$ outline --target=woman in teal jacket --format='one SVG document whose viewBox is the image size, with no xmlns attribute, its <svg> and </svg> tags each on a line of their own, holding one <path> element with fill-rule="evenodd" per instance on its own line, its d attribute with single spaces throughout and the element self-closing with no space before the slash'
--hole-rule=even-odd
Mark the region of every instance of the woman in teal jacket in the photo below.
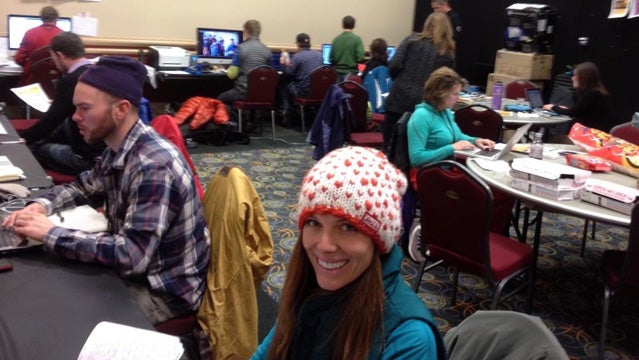
<svg viewBox="0 0 639 360">
<path fill-rule="evenodd" d="M 426 82 L 424 89 L 423 102 L 415 106 L 415 110 L 412 114 L 407 127 L 407 132 L 409 155 L 411 166 L 415 168 L 452 157 L 455 150 L 463 150 L 475 146 L 487 149 L 493 149 L 495 144 L 492 140 L 473 137 L 462 133 L 454 119 L 454 115 L 450 109 L 458 100 L 459 94 L 466 81 L 450 68 L 443 67 L 434 71 Z"/>
<path fill-rule="evenodd" d="M 402 254 L 395 244 L 401 233 L 400 199 L 407 186 L 405 176 L 388 162 L 384 154 L 374 149 L 358 147 L 347 147 L 332 151 L 315 164 L 304 179 L 298 203 L 300 237 L 293 251 L 281 297 L 277 322 L 251 359 L 413 359 L 418 360 L 445 359 L 445 350 L 435 322 L 421 300 L 405 283 L 400 273 Z"/>
<path fill-rule="evenodd" d="M 447 67 L 441 67 L 433 72 L 424 85 L 423 102 L 417 105 L 407 125 L 407 134 L 409 158 L 411 164 L 410 181 L 413 189 L 417 191 L 416 179 L 417 169 L 424 165 L 453 157 L 455 150 L 471 149 L 475 146 L 484 149 L 493 149 L 495 144 L 492 140 L 473 137 L 462 133 L 455 121 L 451 108 L 457 101 L 462 87 L 468 83 L 453 70 Z M 493 216 L 491 224 L 491 231 L 501 233 L 505 232 L 509 223 L 515 199 L 496 188 L 491 188 L 493 195 Z M 416 256 L 410 255 L 417 260 L 422 260 Z"/>
</svg>

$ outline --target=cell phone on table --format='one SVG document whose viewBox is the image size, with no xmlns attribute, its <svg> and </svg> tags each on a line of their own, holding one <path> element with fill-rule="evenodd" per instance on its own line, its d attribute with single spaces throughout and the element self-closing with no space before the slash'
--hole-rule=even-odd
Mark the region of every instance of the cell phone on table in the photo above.
<svg viewBox="0 0 639 360">
<path fill-rule="evenodd" d="M 0 272 L 5 272 L 13 270 L 13 266 L 9 260 L 5 258 L 0 258 Z"/>
</svg>

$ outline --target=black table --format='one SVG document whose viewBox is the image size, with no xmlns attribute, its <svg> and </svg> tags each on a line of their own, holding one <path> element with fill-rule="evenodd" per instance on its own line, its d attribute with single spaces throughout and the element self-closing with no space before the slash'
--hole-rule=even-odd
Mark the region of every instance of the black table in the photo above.
<svg viewBox="0 0 639 360">
<path fill-rule="evenodd" d="M 0 114 L 0 122 L 8 134 L 0 134 L 0 154 L 8 157 L 14 166 L 21 168 L 27 178 L 12 182 L 23 185 L 32 190 L 32 192 L 52 187 L 53 184 L 51 179 L 44 171 L 27 146 L 23 143 L 15 143 L 20 139 L 18 135 L 7 118 L 4 114 Z"/>
<path fill-rule="evenodd" d="M 124 283 L 115 272 L 105 267 L 61 259 L 40 249 L 27 253 L 15 254 L 8 257 L 14 267 L 12 271 L 0 273 L 0 359 L 22 360 L 41 359 L 75 359 L 93 328 L 101 321 L 109 321 L 150 330 L 154 329 L 129 293 Z"/>
</svg>

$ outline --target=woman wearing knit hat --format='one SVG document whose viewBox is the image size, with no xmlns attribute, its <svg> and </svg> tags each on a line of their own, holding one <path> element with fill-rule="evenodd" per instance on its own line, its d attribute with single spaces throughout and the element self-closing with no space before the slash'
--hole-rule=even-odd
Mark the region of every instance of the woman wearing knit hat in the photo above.
<svg viewBox="0 0 639 360">
<path fill-rule="evenodd" d="M 304 179 L 298 202 L 300 237 L 293 251 L 282 292 L 277 323 L 254 354 L 252 359 L 397 359 L 445 359 L 445 351 L 436 324 L 428 310 L 417 296 L 405 283 L 400 273 L 402 255 L 395 243 L 402 232 L 400 202 L 407 185 L 405 176 L 388 162 L 384 154 L 374 149 L 358 147 L 339 148 L 328 154 L 315 164 Z"/>
</svg>

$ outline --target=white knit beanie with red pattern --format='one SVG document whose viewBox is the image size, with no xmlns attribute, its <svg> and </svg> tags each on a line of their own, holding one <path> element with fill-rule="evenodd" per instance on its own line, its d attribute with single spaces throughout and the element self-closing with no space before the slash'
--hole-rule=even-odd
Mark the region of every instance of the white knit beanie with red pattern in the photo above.
<svg viewBox="0 0 639 360">
<path fill-rule="evenodd" d="M 363 233 L 371 237 L 382 254 L 388 253 L 401 235 L 402 226 L 401 215 L 401 199 L 407 187 L 407 181 L 403 173 L 393 166 L 382 152 L 374 149 L 362 147 L 343 147 L 335 150 L 326 155 L 312 167 L 303 181 L 298 204 L 299 215 L 298 220 L 298 228 L 302 229 L 307 218 L 313 214 L 329 214 L 346 219 L 350 224 Z"/>
</svg>

